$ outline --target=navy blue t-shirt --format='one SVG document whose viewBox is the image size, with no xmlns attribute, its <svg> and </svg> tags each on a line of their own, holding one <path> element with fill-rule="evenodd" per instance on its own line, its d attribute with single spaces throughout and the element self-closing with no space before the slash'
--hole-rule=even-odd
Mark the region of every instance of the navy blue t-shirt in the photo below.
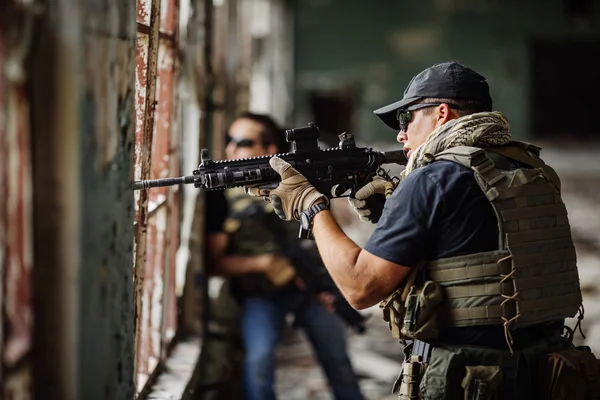
<svg viewBox="0 0 600 400">
<path fill-rule="evenodd" d="M 459 164 L 448 161 L 437 161 L 412 171 L 386 201 L 382 217 L 364 249 L 376 256 L 407 267 L 414 267 L 423 259 L 430 261 L 442 258 L 495 250 L 498 249 L 498 233 L 497 220 L 492 206 L 475 180 L 473 171 Z M 480 326 L 448 329 L 442 333 L 443 342 L 451 344 L 474 344 L 492 346 L 506 346 L 503 328 L 499 326 Z"/>
<path fill-rule="evenodd" d="M 367 251 L 389 261 L 408 267 L 415 267 L 422 258 L 428 261 L 449 257 L 494 250 L 498 249 L 498 235 L 497 220 L 492 207 L 475 180 L 473 171 L 459 164 L 448 161 L 437 161 L 412 171 L 386 201 L 382 216 L 376 228 L 365 247 Z"/>
</svg>

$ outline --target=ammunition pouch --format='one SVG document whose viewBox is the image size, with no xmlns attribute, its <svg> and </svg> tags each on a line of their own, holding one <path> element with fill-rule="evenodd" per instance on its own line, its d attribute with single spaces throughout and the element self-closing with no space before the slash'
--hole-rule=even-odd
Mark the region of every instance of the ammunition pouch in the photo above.
<svg viewBox="0 0 600 400">
<path fill-rule="evenodd" d="M 600 360 L 598 360 L 587 346 L 582 346 L 578 347 L 573 347 L 560 351 L 547 354 L 540 359 L 538 366 L 538 379 L 540 391 L 540 399 L 556 400 L 571 399 L 594 400 L 600 399 Z"/>
<path fill-rule="evenodd" d="M 393 391 L 394 393 L 399 392 L 399 400 L 417 400 L 421 398 L 420 395 L 419 385 L 422 379 L 422 377 L 428 365 L 422 361 L 421 357 L 417 356 L 411 356 L 408 361 L 405 361 L 402 365 L 402 370 L 399 378 L 394 384 Z"/>
<path fill-rule="evenodd" d="M 464 399 L 469 400 L 494 400 L 505 399 L 518 400 L 534 398 L 545 399 L 562 399 L 565 397 L 538 397 L 539 393 L 547 393 L 553 384 L 553 379 L 562 382 L 569 377 L 567 365 L 580 365 L 578 371 L 585 371 L 576 383 L 592 393 L 597 393 L 600 376 L 598 368 L 598 360 L 589 352 L 578 350 L 575 355 L 570 354 L 573 350 L 563 350 L 566 344 L 557 334 L 541 338 L 532 345 L 514 351 L 478 346 L 433 346 L 430 355 L 424 359 L 416 355 L 412 348 L 412 355 L 407 355 L 400 377 L 393 387 L 394 392 L 398 392 L 401 400 L 423 399 L 428 400 Z M 570 361 L 561 368 L 550 368 L 556 361 L 576 357 L 578 361 Z M 570 395 L 570 399 L 600 399 L 598 396 L 579 397 Z M 546 388 L 539 388 L 541 382 Z"/>
<path fill-rule="evenodd" d="M 435 281 L 427 281 L 422 285 L 410 285 L 396 291 L 387 299 L 380 304 L 383 314 L 383 318 L 388 323 L 394 337 L 401 339 L 407 339 L 430 340 L 437 338 L 440 330 L 440 318 L 439 314 L 440 306 L 443 300 L 443 295 L 442 288 Z"/>
<path fill-rule="evenodd" d="M 393 392 L 399 392 L 399 400 L 410 400 L 425 399 L 430 400 L 461 399 L 465 391 L 461 388 L 460 384 L 463 379 L 467 358 L 462 350 L 437 347 L 432 350 L 430 359 L 425 364 L 419 356 L 410 356 L 409 361 L 403 363 L 402 371 L 398 380 L 394 385 Z"/>
<path fill-rule="evenodd" d="M 507 351 L 479 348 L 467 348 L 435 347 L 428 362 L 415 366 L 415 360 L 403 364 L 402 380 L 398 386 L 401 400 L 423 399 L 428 400 L 462 399 L 469 400 L 494 400 L 499 399 L 503 382 L 511 382 L 515 386 L 517 368 L 519 361 L 519 357 L 514 357 Z M 414 382 L 415 378 L 419 378 L 419 383 Z M 496 365 L 484 365 L 489 362 Z M 413 388 L 418 385 L 418 391 Z M 413 372 L 419 371 L 418 375 Z"/>
<path fill-rule="evenodd" d="M 464 373 L 467 362 L 466 354 L 460 349 L 453 349 L 437 347 L 432 351 L 427 368 L 424 373 L 419 386 L 422 399 L 432 400 L 459 399 L 463 397 L 463 390 L 460 385 L 465 373 Z"/>
</svg>

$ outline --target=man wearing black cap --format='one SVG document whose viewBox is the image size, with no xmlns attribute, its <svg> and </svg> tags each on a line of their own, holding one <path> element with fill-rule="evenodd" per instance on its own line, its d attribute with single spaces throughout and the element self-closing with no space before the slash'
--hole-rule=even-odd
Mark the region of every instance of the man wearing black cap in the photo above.
<svg viewBox="0 0 600 400">
<path fill-rule="evenodd" d="M 397 188 L 387 197 L 383 210 L 371 209 L 371 197 L 390 193 L 390 183 L 378 177 L 356 193 L 350 202 L 363 220 L 378 224 L 363 250 L 343 233 L 328 210 L 328 199 L 287 163 L 275 156 L 270 164 L 282 177 L 281 184 L 266 197 L 284 219 L 309 219 L 323 261 L 340 290 L 355 308 L 362 309 L 379 303 L 393 335 L 406 343 L 403 371 L 395 387 L 402 399 L 434 398 L 445 399 L 530 399 L 541 393 L 548 399 L 574 385 L 559 367 L 563 349 L 571 347 L 572 334 L 562 337 L 564 319 L 576 315 L 582 303 L 575 253 L 565 208 L 560 195 L 560 182 L 555 172 L 539 158 L 540 147 L 512 140 L 507 120 L 502 113 L 493 111 L 488 84 L 483 76 L 457 62 L 447 62 L 427 68 L 412 79 L 401 100 L 374 112 L 388 126 L 398 131 L 397 140 L 404 144 L 408 162 Z M 597 362 L 590 352 L 575 351 L 575 356 L 599 374 Z M 247 187 L 247 193 L 264 196 L 264 191 Z"/>
</svg>

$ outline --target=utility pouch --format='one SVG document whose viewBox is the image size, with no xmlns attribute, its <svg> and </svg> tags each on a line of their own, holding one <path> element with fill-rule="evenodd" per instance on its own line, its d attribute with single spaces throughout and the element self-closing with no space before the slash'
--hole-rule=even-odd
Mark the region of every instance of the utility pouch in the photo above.
<svg viewBox="0 0 600 400">
<path fill-rule="evenodd" d="M 538 375 L 539 392 L 541 393 L 540 399 L 547 400 L 577 399 L 588 400 L 600 400 L 600 360 L 596 359 L 590 348 L 586 346 L 580 346 L 544 355 L 539 362 Z"/>
<path fill-rule="evenodd" d="M 405 284 L 396 290 L 386 299 L 380 302 L 379 306 L 382 311 L 384 321 L 387 322 L 393 337 L 397 339 L 404 340 L 404 338 L 401 333 L 402 322 L 405 312 L 404 305 L 410 289 L 415 281 L 418 273 L 418 268 L 413 268 L 406 280 Z"/>
<path fill-rule="evenodd" d="M 466 373 L 461 383 L 461 386 L 464 391 L 464 400 L 493 400 L 497 398 L 502 380 L 502 369 L 498 366 L 479 366 L 465 366 Z"/>
<path fill-rule="evenodd" d="M 394 384 L 392 392 L 394 393 L 399 392 L 399 400 L 416 400 L 420 399 L 419 386 L 424 373 L 427 367 L 427 364 L 422 362 L 420 356 L 411 356 L 408 360 L 403 363 L 401 373 L 398 379 Z"/>
<path fill-rule="evenodd" d="M 405 302 L 405 313 L 401 330 L 403 336 L 411 339 L 426 340 L 436 339 L 439 335 L 440 325 L 439 306 L 443 299 L 443 292 L 441 286 L 437 283 L 433 281 L 426 281 L 422 287 L 415 285 L 411 287 Z"/>
<path fill-rule="evenodd" d="M 426 281 L 422 286 L 418 285 L 413 285 L 406 287 L 402 291 L 398 290 L 385 300 L 380 303 L 380 307 L 383 312 L 383 319 L 388 323 L 394 337 L 400 339 L 416 339 L 425 341 L 435 339 L 439 336 L 440 325 L 439 307 L 443 299 L 443 292 L 441 286 L 433 281 Z"/>
<path fill-rule="evenodd" d="M 443 400 L 458 399 L 462 397 L 463 391 L 460 385 L 461 379 L 463 378 L 467 358 L 461 349 L 451 349 L 435 347 L 432 352 L 426 369 L 421 380 L 419 387 L 422 399 L 427 400 Z"/>
<path fill-rule="evenodd" d="M 379 306 L 382 310 L 383 317 L 384 321 L 388 323 L 388 326 L 391 331 L 393 337 L 397 339 L 402 339 L 400 330 L 401 320 L 403 316 L 404 307 L 402 299 L 402 292 L 398 290 L 390 295 L 387 299 L 380 302 Z"/>
</svg>

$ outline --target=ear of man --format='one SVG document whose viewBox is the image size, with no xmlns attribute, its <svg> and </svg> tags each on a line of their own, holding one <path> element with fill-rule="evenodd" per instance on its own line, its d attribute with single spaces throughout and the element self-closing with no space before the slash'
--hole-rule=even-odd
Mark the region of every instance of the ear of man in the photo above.
<svg viewBox="0 0 600 400">
<path fill-rule="evenodd" d="M 444 103 L 432 109 L 436 114 L 436 127 L 442 126 L 446 123 L 451 120 L 459 117 L 457 113 L 451 108 L 446 104 Z"/>
</svg>

